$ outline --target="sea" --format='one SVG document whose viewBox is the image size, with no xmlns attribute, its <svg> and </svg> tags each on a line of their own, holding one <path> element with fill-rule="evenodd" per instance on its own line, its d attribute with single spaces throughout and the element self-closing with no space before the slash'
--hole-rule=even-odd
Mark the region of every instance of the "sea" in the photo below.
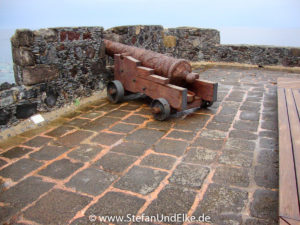
<svg viewBox="0 0 300 225">
<path fill-rule="evenodd" d="M 10 37 L 13 35 L 15 30 L 11 29 L 1 29 L 0 32 L 0 84 L 6 82 L 13 83 L 15 82 L 13 70 L 12 56 L 11 49 Z"/>
</svg>

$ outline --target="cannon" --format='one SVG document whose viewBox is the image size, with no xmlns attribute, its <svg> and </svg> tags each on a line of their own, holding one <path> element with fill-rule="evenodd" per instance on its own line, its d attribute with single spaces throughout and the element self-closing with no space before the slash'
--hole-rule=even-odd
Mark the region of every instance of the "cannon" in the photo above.
<svg viewBox="0 0 300 225">
<path fill-rule="evenodd" d="M 187 60 L 175 58 L 148 50 L 131 46 L 108 40 L 104 40 L 106 53 L 110 56 L 114 57 L 114 80 L 107 85 L 107 95 L 109 100 L 114 103 L 122 101 L 124 97 L 125 93 L 142 93 L 148 96 L 152 99 L 151 108 L 155 119 L 160 120 L 165 120 L 170 116 L 171 110 L 182 111 L 193 108 L 210 107 L 217 98 L 217 88 L 219 84 L 199 79 L 199 74 L 192 72 L 192 68 L 190 64 Z"/>
</svg>

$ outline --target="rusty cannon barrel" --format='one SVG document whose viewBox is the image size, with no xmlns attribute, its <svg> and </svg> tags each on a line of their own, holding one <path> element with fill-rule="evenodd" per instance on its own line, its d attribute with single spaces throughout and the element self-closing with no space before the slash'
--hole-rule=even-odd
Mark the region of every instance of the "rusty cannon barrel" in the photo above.
<svg viewBox="0 0 300 225">
<path fill-rule="evenodd" d="M 191 83 L 195 81 L 200 76 L 196 73 L 192 73 L 192 69 L 190 64 L 187 60 L 181 59 L 177 59 L 169 56 L 144 49 L 126 45 L 108 40 L 104 40 L 106 50 L 106 54 L 111 55 L 109 56 L 114 56 L 114 54 L 121 54 L 125 55 L 130 56 L 140 61 L 141 61 L 142 66 L 150 68 L 154 70 L 155 74 L 165 77 L 169 78 L 171 83 L 175 84 L 179 84 L 185 81 Z"/>
</svg>

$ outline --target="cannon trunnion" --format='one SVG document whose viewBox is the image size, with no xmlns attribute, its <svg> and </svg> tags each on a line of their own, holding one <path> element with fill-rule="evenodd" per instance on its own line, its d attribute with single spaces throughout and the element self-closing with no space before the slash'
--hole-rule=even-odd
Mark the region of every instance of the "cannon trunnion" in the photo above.
<svg viewBox="0 0 300 225">
<path fill-rule="evenodd" d="M 110 101 L 114 103 L 120 102 L 123 99 L 125 91 L 133 93 L 142 93 L 152 98 L 153 102 L 151 104 L 152 112 L 156 120 L 164 120 L 168 118 L 172 109 L 182 111 L 193 108 L 206 107 L 211 106 L 213 102 L 217 100 L 217 88 L 218 84 L 207 81 L 199 80 L 199 74 L 191 72 L 191 67 L 188 61 L 174 58 L 147 50 L 129 46 L 114 42 L 105 40 L 106 52 L 109 55 L 114 56 L 114 81 L 110 82 L 107 87 L 107 94 Z"/>
</svg>

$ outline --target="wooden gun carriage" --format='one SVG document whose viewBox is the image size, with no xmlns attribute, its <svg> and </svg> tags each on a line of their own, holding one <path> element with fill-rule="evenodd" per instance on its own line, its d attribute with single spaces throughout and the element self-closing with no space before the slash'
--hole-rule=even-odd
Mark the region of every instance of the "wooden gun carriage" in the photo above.
<svg viewBox="0 0 300 225">
<path fill-rule="evenodd" d="M 120 43 L 104 40 L 107 54 L 114 57 L 114 81 L 110 82 L 107 87 L 107 94 L 110 101 L 114 103 L 122 101 L 125 91 L 133 93 L 142 93 L 152 98 L 151 108 L 155 119 L 160 120 L 164 120 L 168 118 L 172 109 L 178 111 L 182 111 L 193 108 L 206 107 L 211 106 L 217 98 L 217 84 L 199 79 L 199 74 L 192 72 L 192 68 L 188 61 L 181 59 L 177 59 L 162 54 L 139 48 L 125 45 Z"/>
</svg>

